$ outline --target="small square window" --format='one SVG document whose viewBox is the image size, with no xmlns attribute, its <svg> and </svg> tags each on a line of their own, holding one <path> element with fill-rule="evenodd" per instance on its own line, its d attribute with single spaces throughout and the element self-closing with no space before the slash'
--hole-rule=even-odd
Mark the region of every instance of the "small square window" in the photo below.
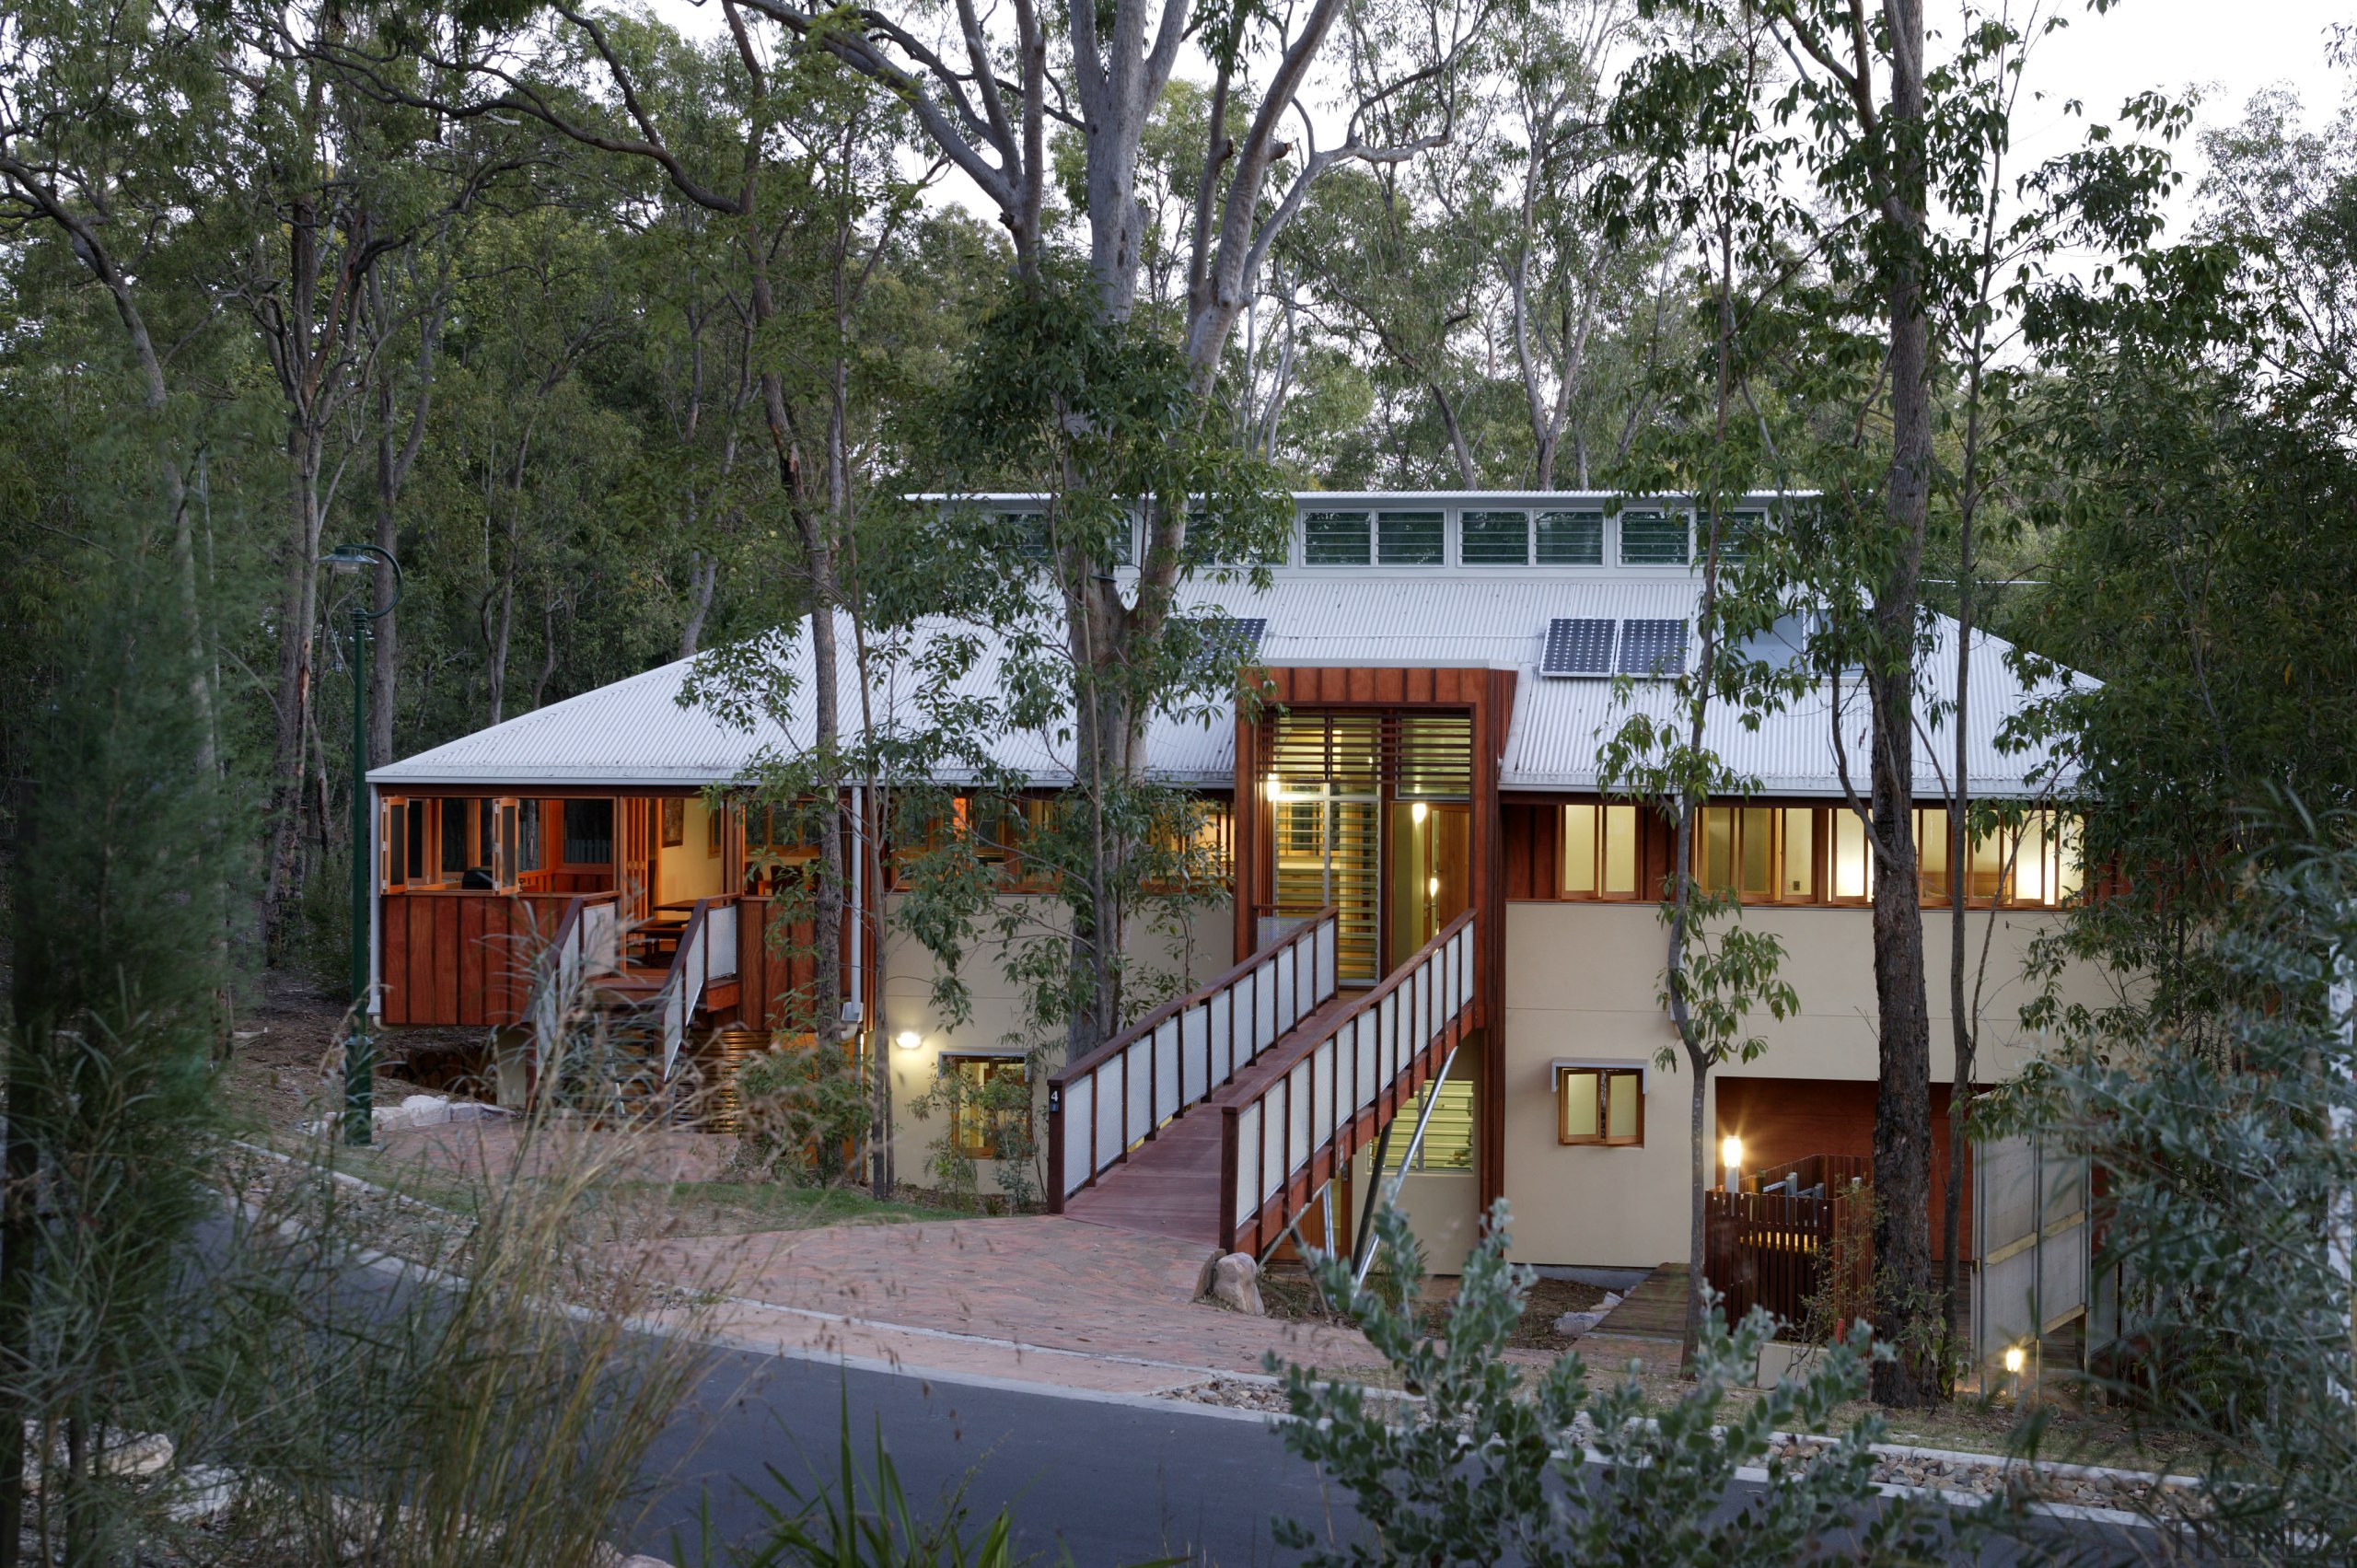
<svg viewBox="0 0 2357 1568">
<path fill-rule="evenodd" d="M 1563 1067 L 1558 1069 L 1559 1142 L 1565 1145 L 1642 1146 L 1643 1140 L 1644 1074 L 1635 1068 Z"/>
<path fill-rule="evenodd" d="M 1605 516 L 1599 511 L 1549 511 L 1538 515 L 1537 536 L 1537 563 L 1544 565 L 1602 565 L 1604 558 Z"/>
<path fill-rule="evenodd" d="M 1436 512 L 1387 512 L 1378 515 L 1378 560 L 1384 565 L 1438 565 L 1444 563 L 1444 514 Z"/>
<path fill-rule="evenodd" d="M 1304 561 L 1307 565 L 1365 565 L 1371 561 L 1371 520 L 1366 513 L 1312 512 L 1304 517 Z"/>
<path fill-rule="evenodd" d="M 1461 517 L 1460 561 L 1467 565 L 1527 565 L 1530 560 L 1530 518 L 1524 512 L 1467 512 Z"/>
<path fill-rule="evenodd" d="M 1685 565 L 1689 563 L 1689 528 L 1685 513 L 1631 510 L 1621 513 L 1621 546 L 1620 559 L 1623 565 Z"/>
</svg>

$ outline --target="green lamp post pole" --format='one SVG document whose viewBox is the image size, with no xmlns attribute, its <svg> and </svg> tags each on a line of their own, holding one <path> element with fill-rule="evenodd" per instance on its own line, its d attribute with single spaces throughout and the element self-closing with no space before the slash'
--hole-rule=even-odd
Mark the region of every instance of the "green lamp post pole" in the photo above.
<svg viewBox="0 0 2357 1568">
<path fill-rule="evenodd" d="M 371 838 L 367 768 L 367 654 L 370 623 L 393 610 L 401 598 L 402 583 L 399 562 L 388 552 L 369 544 L 342 544 L 321 559 L 323 564 L 339 573 L 355 572 L 382 563 L 393 573 L 393 593 L 383 610 L 370 610 L 365 597 L 355 599 L 351 610 L 352 633 L 353 735 L 351 984 L 354 1004 L 353 1024 L 345 1055 L 344 1139 L 353 1145 L 367 1145 L 372 1140 L 375 1044 L 369 1031 L 371 965 L 370 898 L 373 856 L 363 850 Z"/>
</svg>

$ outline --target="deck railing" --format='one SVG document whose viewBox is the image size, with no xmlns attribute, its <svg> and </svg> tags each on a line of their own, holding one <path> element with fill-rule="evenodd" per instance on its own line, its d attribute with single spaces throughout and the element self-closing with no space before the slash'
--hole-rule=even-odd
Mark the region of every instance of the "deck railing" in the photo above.
<svg viewBox="0 0 2357 1568">
<path fill-rule="evenodd" d="M 1365 1146 L 1430 1078 L 1474 1019 L 1476 945 L 1475 914 L 1462 913 L 1334 1022 L 1282 1075 L 1272 1079 L 1252 1098 L 1224 1106 L 1221 1217 L 1224 1250 L 1263 1253 L 1359 1148 Z"/>
<path fill-rule="evenodd" d="M 736 898 L 732 895 L 698 900 L 682 932 L 670 970 L 656 998 L 663 1044 L 662 1077 L 667 1083 L 672 1075 L 691 1025 L 702 998 L 714 981 L 736 978 L 738 958 Z"/>
<path fill-rule="evenodd" d="M 1335 994 L 1339 912 L 1330 906 L 1306 918 L 1273 945 L 1262 948 L 1202 989 L 1165 1005 L 1050 1079 L 1048 1097 L 1049 1208 L 1062 1214 L 1066 1196 L 1086 1185 L 1167 1121 L 1202 1101 Z"/>
</svg>

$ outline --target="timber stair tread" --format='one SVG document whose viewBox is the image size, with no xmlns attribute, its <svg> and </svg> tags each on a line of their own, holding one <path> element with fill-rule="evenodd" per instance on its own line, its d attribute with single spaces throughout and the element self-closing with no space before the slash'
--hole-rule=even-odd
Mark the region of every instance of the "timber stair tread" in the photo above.
<svg viewBox="0 0 2357 1568">
<path fill-rule="evenodd" d="M 1343 992 L 1307 1016 L 1203 1101 L 1190 1106 L 1064 1201 L 1067 1217 L 1141 1233 L 1214 1245 L 1223 1234 L 1221 1202 L 1224 1106 L 1251 1099 L 1291 1069 L 1324 1037 L 1336 1018 L 1358 1002 L 1364 992 Z"/>
</svg>

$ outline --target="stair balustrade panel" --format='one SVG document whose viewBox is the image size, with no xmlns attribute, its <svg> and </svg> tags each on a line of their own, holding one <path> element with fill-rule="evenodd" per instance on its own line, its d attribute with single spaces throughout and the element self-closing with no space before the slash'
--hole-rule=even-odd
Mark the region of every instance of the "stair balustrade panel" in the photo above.
<svg viewBox="0 0 2357 1568">
<path fill-rule="evenodd" d="M 1050 1080 L 1050 1208 L 1060 1213 L 1065 1197 L 1090 1182 L 1169 1121 L 1206 1099 L 1282 1038 L 1291 1025 L 1332 997 L 1338 947 L 1337 912 L 1328 909 L 1194 993 L 1166 1006 Z"/>
</svg>

